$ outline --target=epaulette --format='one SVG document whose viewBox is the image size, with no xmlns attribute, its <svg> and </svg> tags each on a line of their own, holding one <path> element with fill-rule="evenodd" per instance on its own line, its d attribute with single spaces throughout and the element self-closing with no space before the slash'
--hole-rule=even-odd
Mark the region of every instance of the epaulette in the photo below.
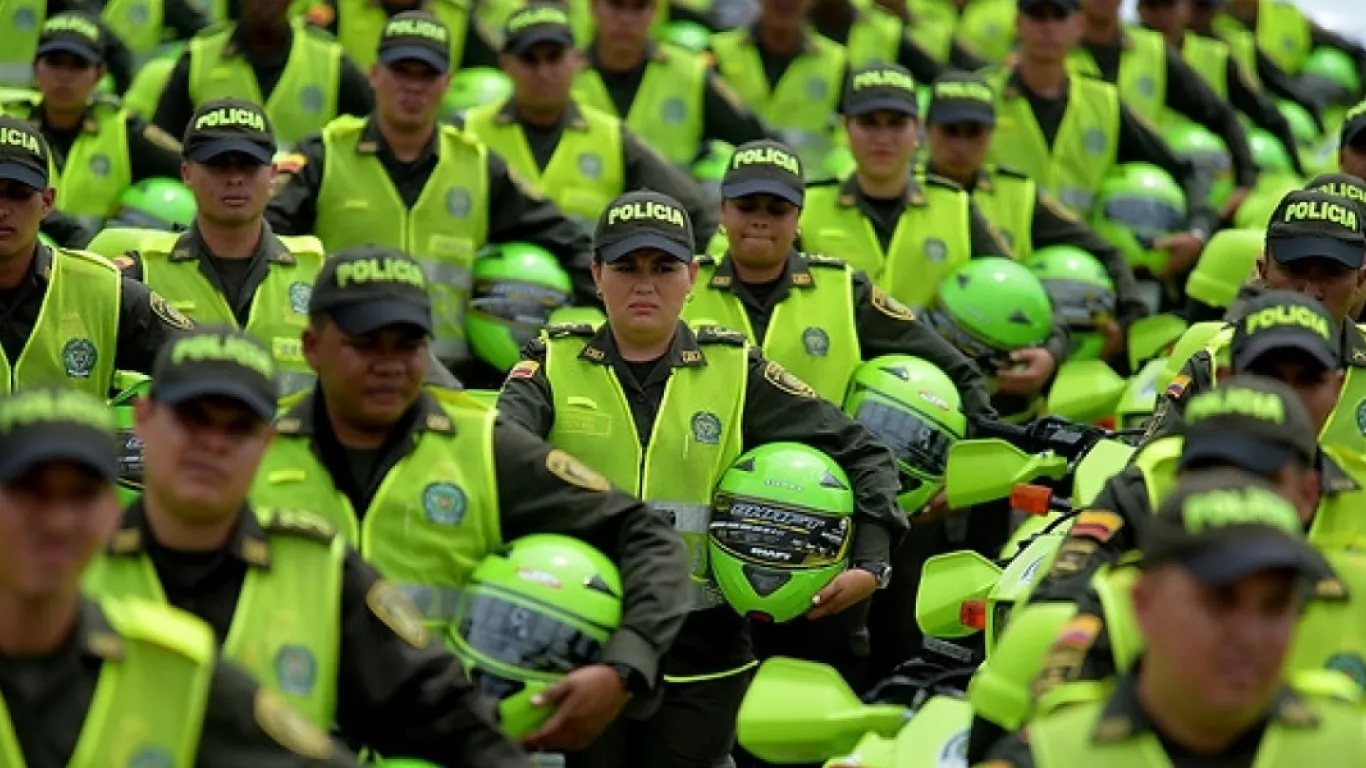
<svg viewBox="0 0 1366 768">
<path fill-rule="evenodd" d="M 281 533 L 295 535 L 330 544 L 338 533 L 336 526 L 324 517 L 309 511 L 293 509 L 282 509 L 274 511 L 262 528 L 269 533 Z"/>
<path fill-rule="evenodd" d="M 1014 178 L 1026 180 L 1030 178 L 1029 174 L 1011 167 L 997 165 L 994 169 L 998 175 Z"/>
<path fill-rule="evenodd" d="M 101 92 L 94 95 L 90 102 L 94 105 L 116 109 L 122 108 L 123 103 L 120 97 L 114 94 Z"/>
<path fill-rule="evenodd" d="M 701 254 L 696 257 L 695 261 L 700 266 L 715 266 L 720 263 L 714 255 L 706 254 Z"/>
<path fill-rule="evenodd" d="M 549 338 L 554 339 L 564 338 L 574 336 L 589 338 L 593 337 L 596 333 L 596 329 L 590 324 L 584 323 L 559 323 L 550 325 L 546 328 L 546 332 Z"/>
<path fill-rule="evenodd" d="M 811 265 L 816 266 L 836 268 L 842 268 L 847 266 L 847 262 L 840 258 L 822 254 L 802 253 L 802 257 Z"/>
<path fill-rule="evenodd" d="M 926 172 L 921 179 L 926 184 L 949 189 L 955 191 L 964 191 L 963 187 L 956 182 L 944 177 L 931 173 Z"/>
<path fill-rule="evenodd" d="M 716 325 L 700 325 L 693 329 L 696 340 L 699 344 L 728 344 L 734 346 L 742 346 L 747 342 L 744 333 Z"/>
</svg>

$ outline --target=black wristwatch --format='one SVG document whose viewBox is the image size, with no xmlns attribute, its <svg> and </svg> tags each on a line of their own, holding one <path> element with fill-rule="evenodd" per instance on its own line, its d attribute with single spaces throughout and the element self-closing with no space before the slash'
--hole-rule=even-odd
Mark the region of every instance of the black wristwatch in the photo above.
<svg viewBox="0 0 1366 768">
<path fill-rule="evenodd" d="M 892 567 L 887 563 L 882 561 L 860 560 L 856 560 L 851 563 L 852 568 L 866 571 L 874 575 L 877 580 L 877 590 L 885 589 L 889 584 L 892 572 Z"/>
<path fill-rule="evenodd" d="M 628 693 L 633 694 L 640 692 L 643 682 L 639 673 L 633 668 L 625 663 L 609 663 L 606 665 L 615 671 L 621 679 L 624 690 Z"/>
</svg>

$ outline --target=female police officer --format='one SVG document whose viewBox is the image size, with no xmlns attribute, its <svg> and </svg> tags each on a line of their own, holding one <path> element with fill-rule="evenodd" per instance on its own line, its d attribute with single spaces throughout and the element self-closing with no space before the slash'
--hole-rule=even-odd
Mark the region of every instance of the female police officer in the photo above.
<svg viewBox="0 0 1366 768">
<path fill-rule="evenodd" d="M 646 191 L 624 194 L 607 207 L 597 226 L 593 271 L 609 317 L 604 327 L 556 326 L 531 345 L 507 379 L 498 405 L 503 414 L 588 463 L 671 518 L 684 539 L 705 539 L 713 487 L 730 462 L 757 443 L 799 441 L 828 454 L 847 471 L 858 500 L 857 532 L 849 569 L 818 595 L 809 619 L 834 614 L 868 597 L 889 576 L 889 550 L 905 526 L 895 500 L 899 485 L 893 457 L 873 436 L 777 363 L 768 361 L 738 333 L 708 325 L 692 331 L 679 317 L 695 278 L 692 226 L 682 206 L 667 196 Z M 594 766 L 618 764 L 597 750 L 624 752 L 629 766 L 709 768 L 726 757 L 751 661 L 743 622 L 706 583 L 706 559 L 695 558 L 692 612 L 664 665 L 666 684 L 659 708 L 628 735 L 602 739 L 584 761 Z"/>
</svg>

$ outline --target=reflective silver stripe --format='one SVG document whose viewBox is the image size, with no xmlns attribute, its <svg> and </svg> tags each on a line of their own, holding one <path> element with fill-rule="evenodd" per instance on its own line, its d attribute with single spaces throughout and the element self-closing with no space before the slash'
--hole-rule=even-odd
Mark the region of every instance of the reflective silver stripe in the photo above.
<svg viewBox="0 0 1366 768">
<path fill-rule="evenodd" d="M 681 534 L 708 534 L 711 511 L 710 505 L 678 502 L 660 501 L 650 501 L 646 504 L 654 511 L 670 523 L 673 528 Z"/>
<path fill-rule="evenodd" d="M 1092 192 L 1076 187 L 1064 187 L 1059 190 L 1058 197 L 1059 201 L 1077 215 L 1084 217 L 1088 215 L 1094 203 L 1095 196 Z"/>
<path fill-rule="evenodd" d="M 11 63 L 0 63 L 0 86 L 11 87 L 29 87 L 32 83 L 32 62 L 13 62 Z"/>
<path fill-rule="evenodd" d="M 711 513 L 711 506 L 703 504 L 663 501 L 650 501 L 646 504 L 667 522 L 680 535 L 688 549 L 690 576 L 692 580 L 692 611 L 706 610 L 724 604 L 725 600 L 711 577 L 708 550 L 708 536 Z"/>
<path fill-rule="evenodd" d="M 459 604 L 460 591 L 453 588 L 430 585 L 405 583 L 398 585 L 410 598 L 427 623 L 446 625 L 453 621 Z"/>
<path fill-rule="evenodd" d="M 472 281 L 472 271 L 461 265 L 434 259 L 419 259 L 429 284 L 429 294 L 431 298 L 434 333 L 432 351 L 438 359 L 446 363 L 461 362 L 469 358 L 468 343 L 465 334 L 465 318 Z"/>
<path fill-rule="evenodd" d="M 310 372 L 281 371 L 278 375 L 279 392 L 282 397 L 313 388 L 316 378 L 314 374 Z"/>
</svg>

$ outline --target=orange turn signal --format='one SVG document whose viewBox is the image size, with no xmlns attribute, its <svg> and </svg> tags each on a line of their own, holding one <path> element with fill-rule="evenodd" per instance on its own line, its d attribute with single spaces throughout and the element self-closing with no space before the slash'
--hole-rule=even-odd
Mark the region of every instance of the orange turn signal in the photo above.
<svg viewBox="0 0 1366 768">
<path fill-rule="evenodd" d="M 987 608 L 985 600 L 968 600 L 961 603 L 960 610 L 960 623 L 965 626 L 977 630 L 985 630 L 987 621 Z"/>
<path fill-rule="evenodd" d="M 1049 487 L 1030 484 L 1018 484 L 1013 487 L 1010 496 L 1010 503 L 1012 508 L 1032 515 L 1043 515 L 1048 513 L 1051 504 L 1053 493 Z"/>
</svg>

